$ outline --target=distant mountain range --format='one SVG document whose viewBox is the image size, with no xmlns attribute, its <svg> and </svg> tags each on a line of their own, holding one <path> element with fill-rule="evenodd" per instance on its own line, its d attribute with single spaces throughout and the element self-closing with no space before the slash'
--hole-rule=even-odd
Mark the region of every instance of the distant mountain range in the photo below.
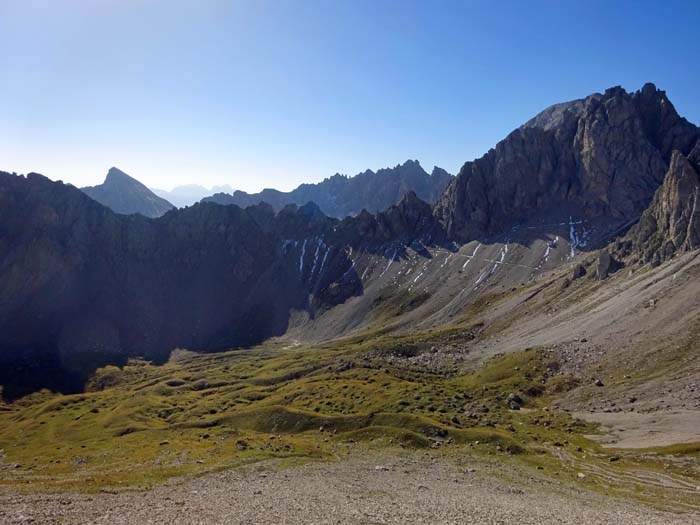
<svg viewBox="0 0 700 525">
<path fill-rule="evenodd" d="M 217 193 L 226 192 L 230 193 L 234 191 L 232 187 L 228 185 L 213 186 L 212 188 L 207 188 L 203 186 L 195 184 L 188 184 L 175 187 L 170 191 L 152 188 L 152 191 L 157 195 L 167 200 L 177 207 L 180 208 L 193 205 L 203 199 Z"/>
<path fill-rule="evenodd" d="M 137 213 L 152 218 L 159 217 L 174 208 L 173 204 L 155 194 L 148 188 L 137 180 L 113 166 L 109 171 L 103 184 L 95 186 L 80 188 L 83 192 L 95 200 L 108 207 L 117 213 L 128 215 Z"/>
<path fill-rule="evenodd" d="M 289 204 L 303 205 L 309 202 L 315 203 L 325 215 L 340 218 L 356 215 L 364 210 L 374 213 L 384 210 L 396 203 L 408 192 L 415 192 L 420 199 L 430 203 L 435 201 L 453 177 L 443 169 L 435 167 L 429 175 L 416 160 L 409 160 L 393 168 L 380 169 L 376 172 L 368 170 L 353 177 L 337 174 L 317 184 L 303 184 L 288 193 L 269 188 L 255 194 L 232 190 L 230 186 L 215 186 L 211 190 L 199 185 L 178 186 L 171 191 L 150 189 L 135 179 L 116 168 L 111 168 L 104 183 L 97 186 L 81 188 L 86 194 L 120 214 L 139 214 L 152 218 L 159 217 L 174 207 L 185 207 L 200 201 L 212 202 L 224 205 L 234 204 L 244 208 L 264 202 L 270 204 L 275 211 L 279 211 Z"/>
<path fill-rule="evenodd" d="M 443 191 L 453 177 L 443 169 L 435 167 L 431 174 L 427 173 L 416 160 L 409 160 L 393 168 L 381 169 L 377 171 L 367 170 L 353 177 L 337 174 L 316 184 L 303 184 L 288 193 L 268 188 L 253 195 L 239 190 L 232 193 L 217 193 L 202 200 L 225 205 L 232 204 L 244 207 L 266 202 L 277 212 L 289 204 L 303 205 L 308 202 L 315 202 L 325 215 L 338 218 L 357 215 L 363 210 L 374 213 L 384 210 L 396 203 L 408 192 L 412 191 L 422 200 L 430 203 L 434 202 Z"/>
</svg>

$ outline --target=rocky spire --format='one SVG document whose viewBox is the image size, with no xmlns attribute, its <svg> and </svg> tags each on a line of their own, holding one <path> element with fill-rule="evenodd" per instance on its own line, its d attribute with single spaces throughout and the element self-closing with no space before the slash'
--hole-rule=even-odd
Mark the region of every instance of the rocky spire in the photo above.
<svg viewBox="0 0 700 525">
<path fill-rule="evenodd" d="M 700 166 L 693 163 L 678 150 L 673 150 L 670 165 L 663 183 L 656 193 L 650 206 L 643 214 L 638 224 L 632 228 L 621 245 L 623 254 L 628 255 L 645 263 L 658 264 L 679 252 L 692 250 L 700 247 Z"/>
</svg>

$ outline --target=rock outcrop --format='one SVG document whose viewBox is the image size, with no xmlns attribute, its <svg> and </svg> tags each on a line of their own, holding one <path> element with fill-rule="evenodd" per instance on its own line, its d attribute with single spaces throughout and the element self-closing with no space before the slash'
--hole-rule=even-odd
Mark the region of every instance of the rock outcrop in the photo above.
<svg viewBox="0 0 700 525">
<path fill-rule="evenodd" d="M 84 193 L 100 203 L 110 208 L 114 212 L 127 215 L 134 214 L 140 214 L 146 217 L 154 218 L 161 216 L 175 207 L 169 202 L 158 196 L 140 182 L 118 169 L 113 167 L 109 171 L 103 184 L 95 186 L 81 188 Z"/>
<path fill-rule="evenodd" d="M 677 253 L 700 248 L 700 197 L 700 144 L 699 142 L 687 157 L 677 150 L 673 151 L 668 171 L 661 186 L 655 193 L 653 200 L 636 225 L 632 227 L 625 239 L 617 243 L 618 250 L 621 254 L 655 266 Z"/>
</svg>

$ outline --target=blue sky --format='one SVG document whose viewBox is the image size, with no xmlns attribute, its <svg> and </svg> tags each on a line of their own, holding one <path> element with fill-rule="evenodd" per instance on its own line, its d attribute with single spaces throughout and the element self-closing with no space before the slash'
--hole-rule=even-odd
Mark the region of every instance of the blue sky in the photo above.
<svg viewBox="0 0 700 525">
<path fill-rule="evenodd" d="M 616 84 L 634 91 L 650 80 L 666 91 L 681 114 L 700 124 L 700 73 L 697 32 L 700 22 L 700 2 L 520 1 L 469 1 L 303 0 L 296 1 L 0 0 L 0 101 L 0 169 L 21 172 L 35 171 L 79 185 L 100 183 L 110 166 L 117 166 L 153 187 L 170 188 L 181 183 L 224 184 L 250 191 L 268 187 L 290 189 L 302 182 L 318 181 L 336 172 L 352 174 L 417 158 L 427 170 L 436 164 L 455 173 L 465 161 L 479 157 L 514 128 L 551 103 L 577 98 Z"/>
</svg>

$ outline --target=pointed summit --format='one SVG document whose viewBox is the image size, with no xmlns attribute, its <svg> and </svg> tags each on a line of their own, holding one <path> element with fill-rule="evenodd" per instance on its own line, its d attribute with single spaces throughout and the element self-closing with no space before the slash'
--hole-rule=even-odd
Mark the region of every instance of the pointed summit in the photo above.
<svg viewBox="0 0 700 525">
<path fill-rule="evenodd" d="M 119 169 L 115 167 L 111 167 L 108 171 L 104 184 L 110 184 L 119 182 L 124 181 L 133 182 L 142 185 L 140 182 L 135 179 Z"/>
<path fill-rule="evenodd" d="M 153 218 L 161 216 L 174 206 L 164 199 L 156 195 L 142 183 L 115 167 L 111 167 L 108 172 L 103 185 L 82 188 L 82 191 L 95 200 L 108 207 L 118 214 L 139 214 Z"/>
</svg>

